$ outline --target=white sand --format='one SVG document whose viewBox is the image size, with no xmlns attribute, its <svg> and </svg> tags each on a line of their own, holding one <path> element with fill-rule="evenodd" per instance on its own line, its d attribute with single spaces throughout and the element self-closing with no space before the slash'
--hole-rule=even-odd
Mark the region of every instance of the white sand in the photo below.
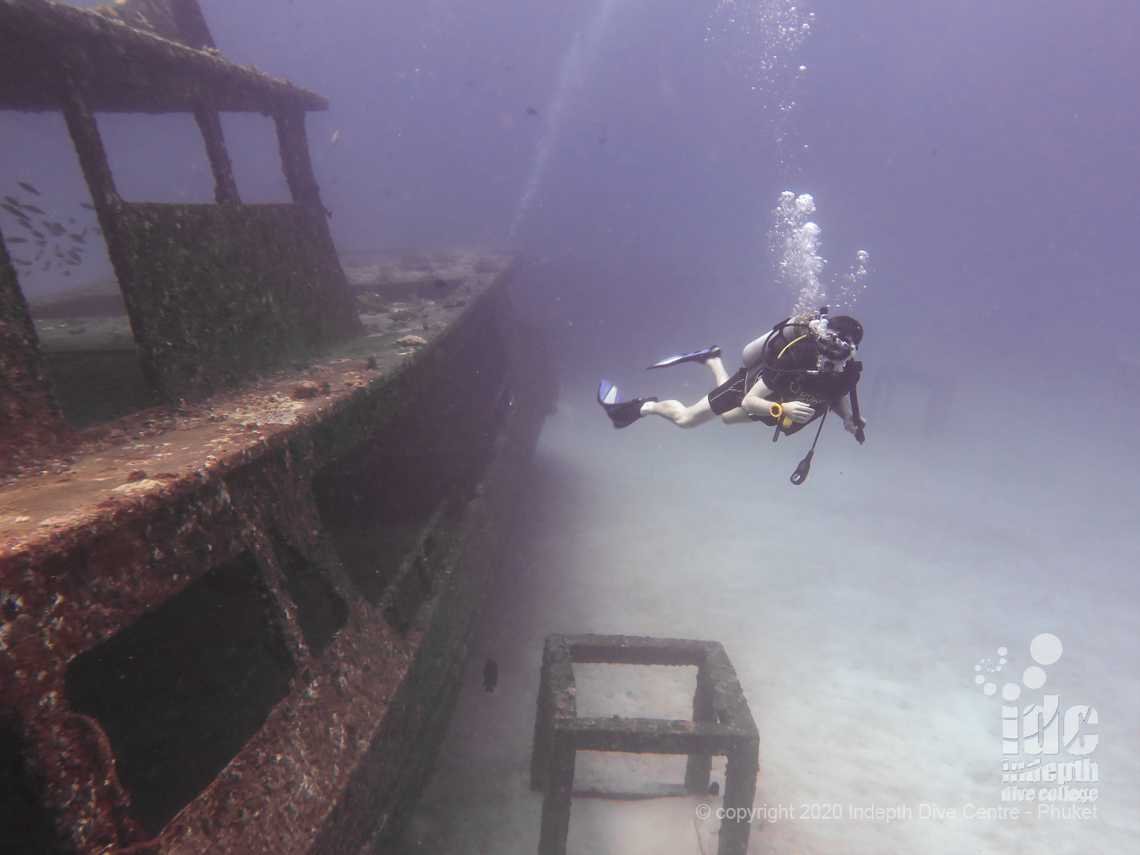
<svg viewBox="0 0 1140 855">
<path fill-rule="evenodd" d="M 859 449 L 836 424 L 828 424 L 809 484 L 795 489 L 786 480 L 808 443 L 802 439 L 771 445 L 766 430 L 712 425 L 685 433 L 654 419 L 614 432 L 591 401 L 592 379 L 567 379 L 565 399 L 545 427 L 512 565 L 505 568 L 484 617 L 459 706 L 432 782 L 411 824 L 407 852 L 512 854 L 536 852 L 541 797 L 528 789 L 528 767 L 542 638 L 549 632 L 646 634 L 720 640 L 734 662 L 762 735 L 757 808 L 792 810 L 755 823 L 750 851 L 757 853 L 1122 853 L 1140 851 L 1140 731 L 1136 728 L 1140 669 L 1133 647 L 1138 626 L 1135 451 L 1122 442 L 1115 459 L 1101 440 L 1081 443 L 1075 431 L 1015 424 L 987 441 L 982 425 L 967 425 L 931 442 L 905 421 L 871 427 L 869 445 Z M 964 812 L 1001 807 L 1001 704 L 974 685 L 974 663 L 1008 645 L 1010 664 L 1001 680 L 1016 679 L 1027 664 L 1029 640 L 1042 631 L 1058 635 L 1066 652 L 1048 676 L 1064 707 L 1084 703 L 1099 710 L 1097 820 L 967 817 Z M 680 797 L 637 802 L 578 799 L 572 808 L 570 853 L 714 853 L 716 821 L 695 821 L 695 806 L 708 799 Z M 692 673 L 609 667 L 581 674 L 580 701 L 596 712 L 682 716 L 691 700 Z M 580 756 L 577 785 L 681 782 L 683 759 Z M 500 664 L 500 687 L 493 695 L 481 691 L 481 664 L 488 655 Z M 852 809 L 875 807 L 904 810 L 899 821 L 860 819 Z"/>
</svg>

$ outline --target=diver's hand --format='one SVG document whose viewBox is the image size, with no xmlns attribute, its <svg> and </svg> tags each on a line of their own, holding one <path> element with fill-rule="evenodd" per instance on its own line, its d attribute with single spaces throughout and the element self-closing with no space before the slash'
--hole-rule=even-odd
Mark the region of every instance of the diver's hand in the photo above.
<svg viewBox="0 0 1140 855">
<path fill-rule="evenodd" d="M 800 401 L 790 401 L 782 404 L 782 413 L 785 418 L 791 419 L 794 423 L 801 424 L 807 423 L 816 413 L 815 409 L 808 405 Z"/>
<path fill-rule="evenodd" d="M 844 420 L 844 426 L 846 430 L 857 438 L 861 443 L 865 440 L 864 433 L 867 423 L 865 419 L 859 418 L 857 419 L 853 416 Z"/>
</svg>

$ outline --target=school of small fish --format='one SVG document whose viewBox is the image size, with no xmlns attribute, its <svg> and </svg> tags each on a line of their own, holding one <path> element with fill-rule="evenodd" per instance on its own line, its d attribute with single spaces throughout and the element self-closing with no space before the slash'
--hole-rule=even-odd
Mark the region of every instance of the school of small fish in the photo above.
<svg viewBox="0 0 1140 855">
<path fill-rule="evenodd" d="M 42 197 L 41 191 L 30 181 L 17 181 L 18 186 L 25 196 L 3 195 L 0 207 L 24 234 L 6 234 L 4 239 L 12 254 L 11 259 L 14 264 L 31 272 L 44 273 L 54 270 L 66 277 L 72 276 L 72 269 L 82 264 L 87 248 L 88 236 L 97 237 L 102 233 L 96 225 L 84 225 L 81 229 L 75 216 L 63 218 L 50 215 L 31 201 L 30 197 Z M 80 202 L 78 206 L 88 212 L 96 211 L 90 203 Z"/>
</svg>

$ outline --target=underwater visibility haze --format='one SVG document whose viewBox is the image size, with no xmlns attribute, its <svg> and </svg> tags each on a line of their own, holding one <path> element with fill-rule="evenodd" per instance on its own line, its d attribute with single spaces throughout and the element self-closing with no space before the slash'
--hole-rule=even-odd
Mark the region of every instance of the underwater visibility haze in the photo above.
<svg viewBox="0 0 1140 855">
<path fill-rule="evenodd" d="M 759 732 L 759 768 L 748 853 L 1129 853 L 1140 842 L 1140 667 L 1137 662 L 1140 363 L 1140 112 L 1140 6 L 1127 0 L 906 2 L 902 0 L 342 0 L 326 3 L 201 0 L 222 54 L 326 95 L 332 107 L 308 117 L 309 143 L 335 246 L 347 266 L 391 255 L 459 249 L 511 255 L 514 310 L 539 329 L 555 358 L 559 392 L 518 495 L 509 560 L 497 569 L 477 625 L 456 708 L 421 800 L 409 812 L 401 853 L 516 855 L 537 852 L 543 793 L 531 789 L 530 764 L 543 641 L 551 632 L 717 640 L 730 656 Z M 805 484 L 789 483 L 820 425 L 775 438 L 770 424 L 709 418 L 682 430 L 636 405 L 619 431 L 600 404 L 649 399 L 699 405 L 720 381 L 705 355 L 646 372 L 657 361 L 718 346 L 728 376 L 745 364 L 744 347 L 790 316 L 816 316 L 858 318 L 860 441 L 841 412 L 822 423 Z M 30 305 L 115 280 L 77 160 L 60 115 L 1 112 L 0 223 Z M 658 795 L 654 787 L 685 780 L 685 758 L 580 752 L 572 807 L 568 853 L 709 855 L 717 850 L 726 778 L 724 758 L 714 758 L 709 794 Z M 164 202 L 211 202 L 215 184 L 191 116 L 103 115 L 98 120 L 124 198 Z M 578 715 L 690 718 L 695 669 L 594 664 L 579 669 Z M 263 115 L 225 115 L 222 120 L 244 200 L 287 201 L 271 120 Z M 616 790 L 658 797 L 607 799 Z"/>
</svg>

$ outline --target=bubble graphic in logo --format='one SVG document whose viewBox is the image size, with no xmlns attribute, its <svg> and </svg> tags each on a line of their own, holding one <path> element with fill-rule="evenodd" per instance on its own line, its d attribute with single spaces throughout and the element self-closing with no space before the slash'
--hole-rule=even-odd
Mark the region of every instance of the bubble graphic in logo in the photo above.
<svg viewBox="0 0 1140 855">
<path fill-rule="evenodd" d="M 1063 646 L 1061 641 L 1057 636 L 1050 633 L 1042 633 L 1033 638 L 1030 644 L 1030 653 L 1035 662 L 1044 666 L 1055 664 L 1061 658 L 1063 651 Z"/>
<path fill-rule="evenodd" d="M 1059 661 L 1063 653 L 1063 645 L 1059 637 L 1051 633 L 1040 633 L 1031 640 L 1029 647 L 1030 656 L 1036 664 L 1026 667 L 1023 672 L 1020 686 L 1013 682 L 1007 682 L 1001 686 L 1001 697 L 1006 701 L 1012 703 L 1020 698 L 1023 687 L 1030 690 L 1038 690 L 1047 683 L 1047 672 L 1043 666 L 1052 665 Z M 974 665 L 975 685 L 980 686 L 985 696 L 994 696 L 997 692 L 999 687 L 986 676 L 1000 674 L 1008 663 L 1008 647 L 997 647 L 997 656 L 983 658 Z"/>
</svg>

